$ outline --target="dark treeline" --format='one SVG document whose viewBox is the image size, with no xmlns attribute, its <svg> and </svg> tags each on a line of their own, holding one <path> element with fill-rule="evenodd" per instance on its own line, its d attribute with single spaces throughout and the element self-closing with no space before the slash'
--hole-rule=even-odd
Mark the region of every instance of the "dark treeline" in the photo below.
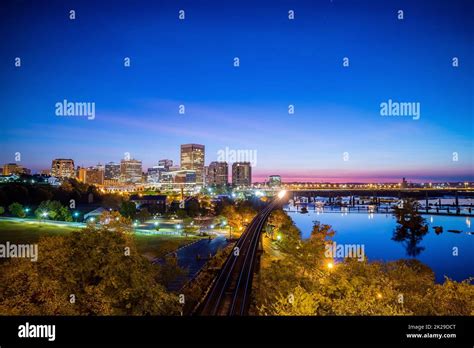
<svg viewBox="0 0 474 348">
<path fill-rule="evenodd" d="M 72 198 L 76 204 L 86 203 L 90 202 L 91 197 L 94 202 L 100 201 L 100 196 L 95 186 L 84 184 L 72 179 L 64 182 L 58 187 L 45 184 L 37 184 L 13 182 L 0 184 L 0 206 L 8 206 L 13 203 L 17 202 L 23 205 L 39 205 L 41 202 L 51 200 L 58 201 L 67 206 Z"/>
</svg>

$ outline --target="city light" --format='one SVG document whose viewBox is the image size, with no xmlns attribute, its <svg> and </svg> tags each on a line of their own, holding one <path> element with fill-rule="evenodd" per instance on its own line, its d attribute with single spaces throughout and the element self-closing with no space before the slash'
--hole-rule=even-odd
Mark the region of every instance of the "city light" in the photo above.
<svg viewBox="0 0 474 348">
<path fill-rule="evenodd" d="M 284 197 L 285 197 L 286 193 L 286 190 L 283 190 L 278 193 L 278 198 L 281 199 Z"/>
<path fill-rule="evenodd" d="M 334 263 L 330 262 L 328 262 L 327 265 L 326 265 L 329 270 L 333 269 L 334 267 Z"/>
</svg>

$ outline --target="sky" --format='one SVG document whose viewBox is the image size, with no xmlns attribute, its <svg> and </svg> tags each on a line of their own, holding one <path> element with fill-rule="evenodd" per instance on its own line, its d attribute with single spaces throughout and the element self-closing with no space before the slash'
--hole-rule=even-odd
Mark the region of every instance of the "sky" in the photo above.
<svg viewBox="0 0 474 348">
<path fill-rule="evenodd" d="M 474 2 L 469 0 L 379 1 L 373 0 L 213 1 L 148 0 L 122 1 L 34 1 L 8 0 L 0 2 L 0 164 L 14 162 L 16 152 L 21 154 L 21 164 L 35 171 L 50 168 L 52 158 L 73 158 L 77 166 L 86 166 L 121 160 L 126 152 L 149 168 L 165 157 L 179 162 L 180 144 L 195 143 L 206 145 L 206 164 L 218 159 L 218 151 L 228 149 L 256 155 L 252 181 L 263 181 L 268 175 L 279 174 L 286 181 L 379 182 L 399 182 L 403 176 L 412 182 L 474 180 Z M 95 103 L 95 118 L 57 116 L 55 104 L 62 101 Z M 389 101 L 419 103 L 421 117 L 380 116 L 380 104 Z M 295 20 L 288 20 L 288 10 L 294 10 Z M 179 10 L 185 10 L 185 20 L 178 19 Z M 21 67 L 15 67 L 15 57 L 21 57 Z M 130 67 L 124 67 L 124 57 L 130 57 Z M 459 59 L 458 67 L 452 67 L 453 56 Z M 76 18 L 69 20 L 70 9 L 75 10 Z M 234 67 L 234 57 L 239 57 L 240 67 Z M 349 67 L 342 66 L 344 57 L 349 58 Z M 287 113 L 289 104 L 294 105 L 294 114 Z M 179 114 L 179 105 L 185 105 L 185 114 Z M 403 20 L 398 20 L 398 10 L 403 10 Z"/>
</svg>

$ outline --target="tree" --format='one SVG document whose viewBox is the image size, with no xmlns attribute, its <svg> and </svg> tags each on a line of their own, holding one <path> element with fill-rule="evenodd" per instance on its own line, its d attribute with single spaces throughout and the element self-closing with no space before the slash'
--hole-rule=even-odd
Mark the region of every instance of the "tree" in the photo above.
<svg viewBox="0 0 474 348">
<path fill-rule="evenodd" d="M 0 206 L 0 215 L 3 215 L 5 211 L 4 207 L 2 206 Z"/>
<path fill-rule="evenodd" d="M 155 280 L 159 278 L 158 269 L 139 253 L 135 245 L 132 233 L 125 227 L 124 220 L 115 220 L 119 216 L 109 215 L 100 218 L 108 224 L 91 225 L 81 230 L 62 236 L 46 237 L 40 240 L 39 247 L 41 254 L 37 262 L 24 259 L 12 259 L 6 262 L 0 275 L 0 314 L 7 315 L 174 315 L 178 313 L 178 305 L 177 296 L 170 294 Z"/>
<path fill-rule="evenodd" d="M 130 201 L 123 201 L 120 208 L 120 214 L 125 217 L 132 219 L 135 219 L 137 212 L 136 204 L 134 202 Z"/>
<path fill-rule="evenodd" d="M 141 222 L 145 222 L 145 221 L 150 219 L 151 218 L 151 214 L 149 212 L 147 208 L 144 208 L 140 209 L 136 216 L 137 219 Z"/>
<path fill-rule="evenodd" d="M 170 286 L 176 279 L 185 276 L 189 271 L 178 266 L 177 258 L 173 257 L 166 257 L 163 262 L 157 265 L 158 269 L 157 274 L 157 281 L 166 288 Z"/>
<path fill-rule="evenodd" d="M 69 209 L 61 204 L 59 201 L 43 201 L 38 207 L 35 211 L 35 216 L 39 219 L 45 219 L 45 218 L 53 220 L 62 221 L 66 221 L 70 222 L 73 221 L 72 215 Z"/>
<path fill-rule="evenodd" d="M 183 219 L 184 231 L 186 237 L 190 234 L 196 232 L 198 228 L 195 226 L 194 225 L 193 219 L 191 217 L 187 217 Z"/>
<path fill-rule="evenodd" d="M 200 205 L 198 201 L 194 199 L 190 199 L 187 203 L 186 211 L 187 211 L 188 216 L 193 217 L 195 217 L 199 215 L 200 207 Z"/>
<path fill-rule="evenodd" d="M 187 213 L 185 209 L 179 209 L 176 211 L 176 215 L 178 219 L 184 219 L 188 217 Z"/>
<path fill-rule="evenodd" d="M 117 194 L 106 194 L 102 196 L 102 205 L 104 208 L 108 208 L 116 210 L 119 210 L 121 206 L 123 200 L 121 196 Z"/>
<path fill-rule="evenodd" d="M 330 268 L 325 267 L 325 246 L 335 234 L 330 226 L 315 222 L 310 239 L 302 240 L 300 235 L 294 231 L 286 234 L 286 227 L 281 229 L 282 239 L 273 245 L 277 247 L 283 257 L 276 260 L 265 260 L 267 253 L 263 253 L 262 267 L 255 295 L 256 304 L 255 312 L 261 315 L 474 315 L 474 288 L 471 284 L 472 278 L 458 283 L 447 278 L 443 284 L 436 284 L 433 271 L 427 266 L 414 259 L 404 259 L 391 262 L 370 262 L 366 259 L 361 261 L 354 258 L 348 258 L 335 264 Z M 416 209 L 411 204 L 401 216 L 406 223 L 401 226 L 409 231 L 423 226 L 423 222 L 417 215 Z"/>
<path fill-rule="evenodd" d="M 15 202 L 8 206 L 10 213 L 14 216 L 18 216 L 16 217 L 24 218 L 26 215 L 23 207 L 22 204 Z"/>
<path fill-rule="evenodd" d="M 428 232 L 428 227 L 425 220 L 418 212 L 419 205 L 417 201 L 411 199 L 404 201 L 402 206 L 395 207 L 393 215 L 397 218 L 397 225 L 392 238 L 395 241 L 403 243 L 406 249 L 407 255 L 414 257 L 418 256 L 424 249 L 424 247 L 420 247 L 419 244 L 423 238 Z"/>
<path fill-rule="evenodd" d="M 235 206 L 231 205 L 228 205 L 224 207 L 222 211 L 222 215 L 224 216 L 227 221 L 228 225 L 234 229 L 234 230 L 238 230 L 240 227 L 242 223 L 240 215 L 238 215 Z"/>
</svg>

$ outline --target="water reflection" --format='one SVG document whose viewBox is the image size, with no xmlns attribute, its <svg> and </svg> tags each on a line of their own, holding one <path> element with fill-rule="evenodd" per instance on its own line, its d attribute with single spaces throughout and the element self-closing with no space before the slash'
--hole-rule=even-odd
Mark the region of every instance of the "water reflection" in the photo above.
<svg viewBox="0 0 474 348">
<path fill-rule="evenodd" d="M 435 272 L 437 282 L 442 283 L 445 275 L 455 280 L 460 281 L 473 276 L 474 234 L 472 227 L 472 217 L 423 214 L 429 227 L 426 231 L 414 229 L 414 231 L 404 230 L 397 222 L 397 217 L 390 212 L 386 214 L 376 213 L 371 217 L 367 211 L 351 211 L 341 216 L 342 210 L 330 208 L 332 207 L 310 206 L 307 214 L 300 214 L 297 206 L 289 204 L 285 209 L 294 221 L 297 227 L 301 230 L 303 238 L 309 238 L 315 221 L 331 225 L 336 232 L 334 239 L 338 244 L 365 244 L 365 251 L 370 262 L 379 260 L 390 261 L 412 257 L 406 254 L 417 255 L 417 259 L 432 268 Z M 454 246 L 462 251 L 454 258 L 453 253 Z M 453 233 L 449 231 L 461 231 L 461 233 Z M 420 209 L 420 213 L 425 211 Z"/>
<path fill-rule="evenodd" d="M 418 203 L 409 199 L 401 207 L 396 207 L 393 213 L 396 218 L 397 224 L 393 235 L 392 240 L 402 243 L 405 247 L 407 255 L 411 257 L 417 257 L 426 248 L 419 245 L 428 231 L 428 226 L 425 219 L 418 213 Z"/>
</svg>

